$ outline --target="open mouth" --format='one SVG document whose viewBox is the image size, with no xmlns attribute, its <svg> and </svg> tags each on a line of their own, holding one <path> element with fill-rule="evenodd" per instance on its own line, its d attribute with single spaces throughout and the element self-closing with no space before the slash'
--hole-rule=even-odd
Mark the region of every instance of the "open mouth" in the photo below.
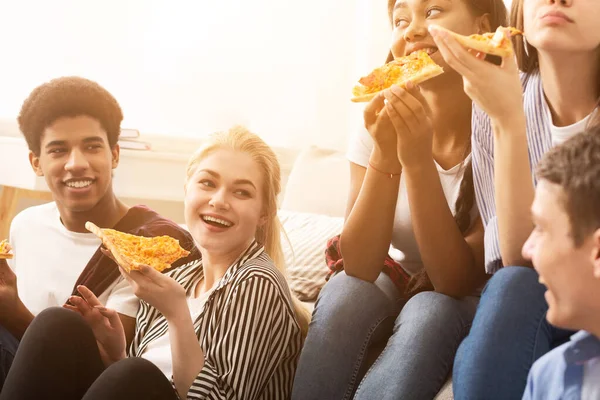
<svg viewBox="0 0 600 400">
<path fill-rule="evenodd" d="M 409 54 L 411 55 L 419 51 L 423 51 L 425 52 L 430 56 L 438 51 L 437 47 L 424 47 L 426 48 L 421 48 L 413 51 Z"/>
<path fill-rule="evenodd" d="M 206 215 L 201 215 L 202 220 L 209 225 L 221 228 L 228 228 L 234 225 L 232 222 L 222 218 Z"/>
<path fill-rule="evenodd" d="M 87 188 L 92 185 L 95 181 L 94 179 L 72 179 L 63 182 L 65 186 L 66 186 L 73 189 L 83 189 Z"/>
</svg>

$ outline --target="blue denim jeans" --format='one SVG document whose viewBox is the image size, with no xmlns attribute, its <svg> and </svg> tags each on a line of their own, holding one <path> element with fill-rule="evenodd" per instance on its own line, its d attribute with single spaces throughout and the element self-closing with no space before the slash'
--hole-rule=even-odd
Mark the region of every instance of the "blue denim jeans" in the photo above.
<svg viewBox="0 0 600 400">
<path fill-rule="evenodd" d="M 545 318 L 548 307 L 544 297 L 545 287 L 538 282 L 538 275 L 534 269 L 523 267 L 506 267 L 495 273 L 484 289 L 470 333 L 461 345 L 457 353 L 454 365 L 453 382 L 454 396 L 456 400 L 496 399 L 501 400 L 521 399 L 525 389 L 528 372 L 535 361 L 550 350 L 568 340 L 572 332 L 556 328 L 550 325 Z"/>
<path fill-rule="evenodd" d="M 5 328 L 0 325 L 0 392 L 4 384 L 5 380 L 7 376 L 15 356 L 15 354 L 19 345 L 19 341 L 9 332 Z"/>
<path fill-rule="evenodd" d="M 469 329 L 476 307 L 478 298 L 472 297 L 459 300 L 433 292 L 420 293 L 403 305 L 395 286 L 385 274 L 381 274 L 376 282 L 372 283 L 351 277 L 342 272 L 332 278 L 324 287 L 316 304 L 309 330 L 297 369 L 292 395 L 292 399 L 303 400 L 380 399 L 432 399 L 442 386 L 450 371 L 456 350 Z M 373 348 L 386 346 L 369 369 L 369 353 Z"/>
</svg>

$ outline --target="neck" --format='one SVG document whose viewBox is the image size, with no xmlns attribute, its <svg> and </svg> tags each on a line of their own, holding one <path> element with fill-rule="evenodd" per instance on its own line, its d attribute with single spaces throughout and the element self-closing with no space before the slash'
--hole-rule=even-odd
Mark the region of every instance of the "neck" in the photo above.
<svg viewBox="0 0 600 400">
<path fill-rule="evenodd" d="M 446 78 L 435 82 L 435 86 L 423 85 L 422 92 L 432 111 L 432 123 L 434 132 L 432 149 L 434 157 L 443 168 L 442 163 L 451 164 L 450 167 L 462 161 L 465 155 L 464 151 L 470 140 L 471 132 L 471 119 L 472 101 L 464 91 L 462 79 L 456 72 L 452 71 L 440 76 Z"/>
<path fill-rule="evenodd" d="M 600 94 L 598 89 L 600 85 L 598 73 L 600 69 L 600 59 L 597 54 L 578 54 L 574 53 L 549 55 L 538 51 L 540 71 L 545 97 L 551 111 L 554 125 L 559 126 L 568 126 L 580 121 L 591 113 L 597 104 Z"/>
<path fill-rule="evenodd" d="M 202 258 L 202 264 L 204 275 L 203 289 L 198 292 L 202 293 L 211 289 L 225 274 L 229 268 L 236 260 L 240 256 L 242 252 L 246 250 L 250 244 L 249 242 L 242 250 L 236 249 L 232 251 L 224 253 L 216 253 L 201 247 L 199 247 Z"/>
<path fill-rule="evenodd" d="M 90 210 L 81 212 L 67 209 L 57 202 L 57 205 L 63 225 L 70 231 L 75 232 L 84 233 L 89 232 L 85 228 L 85 222 L 90 221 L 102 228 L 113 228 L 120 219 L 126 214 L 129 208 L 117 198 L 110 189 L 103 198 Z"/>
</svg>

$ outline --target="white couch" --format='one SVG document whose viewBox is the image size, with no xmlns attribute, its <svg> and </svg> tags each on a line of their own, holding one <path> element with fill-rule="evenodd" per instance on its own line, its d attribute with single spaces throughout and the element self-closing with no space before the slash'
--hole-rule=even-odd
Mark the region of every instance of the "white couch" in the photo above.
<svg viewBox="0 0 600 400">
<path fill-rule="evenodd" d="M 337 151 L 310 147 L 299 153 L 293 164 L 287 180 L 281 201 L 279 215 L 290 242 L 283 241 L 290 280 L 290 287 L 310 308 L 319 290 L 325 282 L 327 271 L 324 256 L 327 239 L 341 232 L 350 178 L 348 162 L 343 153 Z M 436 400 L 453 400 L 451 380 L 449 380 L 437 396 Z"/>
</svg>

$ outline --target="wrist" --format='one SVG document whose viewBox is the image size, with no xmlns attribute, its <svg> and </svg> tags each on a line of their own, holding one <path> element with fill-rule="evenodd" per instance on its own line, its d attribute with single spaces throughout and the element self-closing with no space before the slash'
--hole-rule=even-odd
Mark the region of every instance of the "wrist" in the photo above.
<svg viewBox="0 0 600 400">
<path fill-rule="evenodd" d="M 372 152 L 369 161 L 369 165 L 374 169 L 385 174 L 394 175 L 399 175 L 402 171 L 402 166 L 399 161 L 397 155 L 394 153 L 390 155 L 387 154 L 377 147 L 375 147 Z"/>
<path fill-rule="evenodd" d="M 524 113 L 522 110 L 512 114 L 510 117 L 502 118 L 494 118 L 491 120 L 491 124 L 495 139 L 496 138 L 507 136 L 514 136 L 520 133 L 526 134 L 526 118 Z"/>
</svg>

